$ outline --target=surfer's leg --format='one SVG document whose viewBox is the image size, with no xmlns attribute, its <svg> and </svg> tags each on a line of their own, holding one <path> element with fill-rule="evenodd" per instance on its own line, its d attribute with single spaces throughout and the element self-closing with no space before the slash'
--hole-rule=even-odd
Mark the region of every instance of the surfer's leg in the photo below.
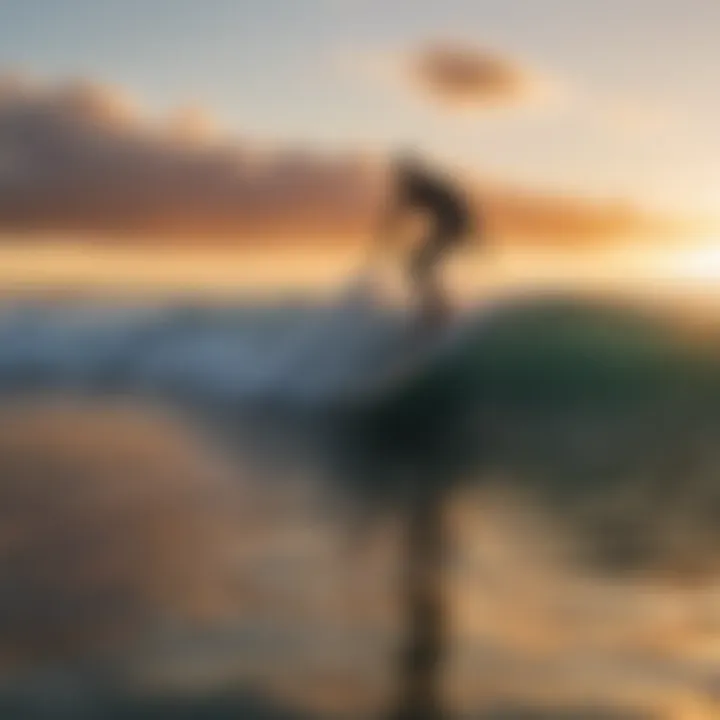
<svg viewBox="0 0 720 720">
<path fill-rule="evenodd" d="M 441 247 L 434 231 L 418 248 L 413 254 L 410 260 L 410 279 L 419 304 L 424 312 L 428 307 L 436 293 L 434 271 L 437 259 L 441 254 Z"/>
<path fill-rule="evenodd" d="M 419 248 L 413 253 L 410 263 L 410 271 L 411 279 L 420 295 L 431 279 L 437 258 L 441 255 L 442 248 L 438 242 L 436 234 L 434 233 L 420 244 Z"/>
<path fill-rule="evenodd" d="M 432 322 L 441 322 L 446 316 L 449 310 L 449 305 L 438 276 L 440 262 L 452 248 L 455 244 L 455 233 L 451 229 L 441 226 L 434 229 L 429 236 L 412 257 L 410 270 L 411 278 L 416 290 L 424 317 Z"/>
</svg>

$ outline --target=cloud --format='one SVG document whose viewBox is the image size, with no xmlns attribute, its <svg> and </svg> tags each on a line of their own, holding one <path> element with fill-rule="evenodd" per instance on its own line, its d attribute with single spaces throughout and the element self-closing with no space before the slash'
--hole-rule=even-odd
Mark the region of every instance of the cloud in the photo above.
<svg viewBox="0 0 720 720">
<path fill-rule="evenodd" d="M 303 242 L 344 242 L 349 238 L 366 239 L 373 228 L 383 187 L 379 173 L 383 163 L 357 153 L 327 155 L 311 148 L 261 149 L 256 142 L 224 139 L 212 117 L 199 107 L 181 110 L 164 119 L 149 118 L 128 96 L 102 84 L 77 81 L 53 87 L 10 78 L 0 81 L 0 233 L 10 236 L 38 233 L 87 236 L 103 242 L 123 242 L 131 238 L 160 242 L 231 242 L 237 244 Z M 542 242 L 573 238 L 577 241 L 657 229 L 658 224 L 632 209 L 555 197 L 487 182 L 478 192 L 479 203 L 499 237 L 519 235 Z M 435 65 L 435 83 L 446 82 L 446 92 L 498 100 L 522 95 L 525 82 L 519 72 L 487 58 L 476 71 L 450 61 L 444 70 L 435 55 L 425 55 L 425 64 Z"/>
<path fill-rule="evenodd" d="M 484 208 L 491 236 L 519 245 L 564 246 L 603 244 L 643 239 L 660 240 L 681 234 L 692 226 L 690 220 L 659 215 L 628 202 L 579 198 L 569 195 L 542 193 L 489 183 L 477 191 L 478 205 Z"/>
<path fill-rule="evenodd" d="M 511 105 L 537 97 L 543 84 L 535 74 L 521 64 L 493 52 L 464 45 L 446 43 L 426 45 L 409 54 L 405 61 L 405 70 L 407 78 L 428 97 L 447 106 L 484 108 Z"/>
<path fill-rule="evenodd" d="M 0 227 L 7 231 L 38 230 L 99 233 L 108 232 L 182 236 L 263 236 L 335 234 L 350 231 L 367 212 L 360 204 L 369 197 L 367 160 L 353 156 L 341 157 L 294 149 L 262 152 L 251 144 L 218 139 L 206 114 L 196 108 L 174 113 L 167 121 L 153 122 L 141 115 L 125 97 L 104 85 L 74 82 L 60 87 L 38 87 L 7 80 L 0 86 Z"/>
</svg>

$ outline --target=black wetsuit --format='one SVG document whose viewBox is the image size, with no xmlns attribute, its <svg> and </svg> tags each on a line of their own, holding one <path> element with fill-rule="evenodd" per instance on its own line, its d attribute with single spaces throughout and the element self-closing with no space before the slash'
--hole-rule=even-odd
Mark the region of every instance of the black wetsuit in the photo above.
<svg viewBox="0 0 720 720">
<path fill-rule="evenodd" d="M 410 270 L 413 278 L 422 294 L 429 295 L 431 301 L 442 301 L 441 293 L 433 274 L 434 268 L 446 253 L 457 247 L 473 230 L 472 214 L 464 196 L 450 184 L 419 171 L 406 171 L 400 174 L 398 181 L 399 203 L 402 207 L 421 211 L 430 219 L 431 223 L 427 236 L 412 255 Z"/>
</svg>

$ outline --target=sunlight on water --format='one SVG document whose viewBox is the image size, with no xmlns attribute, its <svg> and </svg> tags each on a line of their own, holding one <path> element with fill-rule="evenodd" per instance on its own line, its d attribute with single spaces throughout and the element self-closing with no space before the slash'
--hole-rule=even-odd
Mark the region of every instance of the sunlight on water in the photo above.
<svg viewBox="0 0 720 720">
<path fill-rule="evenodd" d="M 540 704 L 555 703 L 558 707 L 592 699 L 599 706 L 653 710 L 664 718 L 714 718 L 720 709 L 720 696 L 717 649 L 720 638 L 720 586 L 683 589 L 642 581 L 612 582 L 589 574 L 581 568 L 571 569 L 562 558 L 566 550 L 549 525 L 543 526 L 528 508 L 479 497 L 475 500 L 465 497 L 459 554 L 465 558 L 456 577 L 456 641 L 461 649 L 453 684 L 459 702 L 469 709 L 493 695 Z"/>
</svg>

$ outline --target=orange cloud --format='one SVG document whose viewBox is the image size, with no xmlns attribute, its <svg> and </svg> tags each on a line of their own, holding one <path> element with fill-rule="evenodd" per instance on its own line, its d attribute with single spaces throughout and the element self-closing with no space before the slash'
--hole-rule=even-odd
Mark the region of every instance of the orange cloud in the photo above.
<svg viewBox="0 0 720 720">
<path fill-rule="evenodd" d="M 507 58 L 485 50 L 456 44 L 434 44 L 419 48 L 407 58 L 406 73 L 411 81 L 430 98 L 451 106 L 476 107 L 502 106 L 528 100 L 536 96 L 541 85 L 539 79 L 525 67 Z"/>
<path fill-rule="evenodd" d="M 660 240 L 678 236 L 692 228 L 692 221 L 681 218 L 660 216 L 629 203 L 583 199 L 568 195 L 552 194 L 488 184 L 478 192 L 479 202 L 485 210 L 491 236 L 518 245 L 566 246 L 600 244 L 633 240 Z"/>
<path fill-rule="evenodd" d="M 125 96 L 103 85 L 80 82 L 52 88 L 9 79 L 0 82 L 0 232 L 7 234 L 46 232 L 82 234 L 103 240 L 137 237 L 174 241 L 288 242 L 344 241 L 348 238 L 366 238 L 373 226 L 382 188 L 378 172 L 382 165 L 357 154 L 329 156 L 312 150 L 283 150 L 261 151 L 253 143 L 221 139 L 207 114 L 196 108 L 177 113 L 165 121 L 150 121 Z M 517 190 L 488 183 L 478 191 L 479 204 L 498 238 L 519 236 L 536 241 L 578 241 L 664 229 L 667 224 L 630 209 Z M 487 98 L 521 94 L 524 82 L 511 71 L 486 61 L 484 71 L 456 68 L 455 92 L 470 92 L 470 86 L 484 85 Z"/>
</svg>

